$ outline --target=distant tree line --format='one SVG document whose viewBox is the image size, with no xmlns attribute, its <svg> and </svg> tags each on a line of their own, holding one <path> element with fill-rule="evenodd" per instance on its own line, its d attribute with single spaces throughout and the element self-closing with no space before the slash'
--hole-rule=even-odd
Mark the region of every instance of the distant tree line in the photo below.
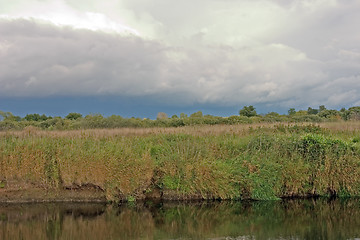
<svg viewBox="0 0 360 240">
<path fill-rule="evenodd" d="M 0 130 L 19 130 L 29 126 L 33 126 L 41 129 L 56 130 L 86 129 L 95 128 L 119 128 L 132 127 L 136 128 L 155 127 L 176 127 L 196 125 L 212 125 L 221 124 L 226 125 L 268 122 L 311 122 L 342 121 L 360 120 L 360 106 L 352 107 L 348 109 L 343 108 L 339 111 L 337 110 L 327 109 L 323 104 L 316 109 L 310 107 L 306 110 L 300 110 L 296 111 L 294 108 L 290 108 L 287 114 L 281 114 L 274 112 L 270 112 L 266 114 L 257 114 L 255 107 L 251 105 L 245 106 L 239 111 L 239 115 L 224 117 L 209 115 L 205 115 L 200 111 L 194 113 L 189 116 L 183 113 L 169 117 L 166 113 L 162 112 L 158 113 L 156 120 L 136 118 L 124 118 L 118 115 L 114 115 L 106 117 L 100 114 L 91 114 L 84 116 L 79 113 L 70 113 L 64 117 L 55 117 L 37 114 L 28 114 L 24 117 L 16 116 L 9 112 L 0 111 Z"/>
<path fill-rule="evenodd" d="M 244 106 L 239 112 L 240 116 L 245 116 L 249 117 L 260 116 L 265 120 L 268 118 L 274 118 L 279 120 L 284 118 L 289 120 L 291 122 L 295 121 L 296 122 L 310 122 L 308 121 L 318 122 L 332 120 L 346 120 L 344 121 L 353 120 L 360 120 L 360 107 L 358 106 L 354 107 L 350 107 L 349 109 L 342 108 L 340 111 L 331 109 L 327 109 L 324 105 L 320 105 L 318 109 L 310 108 L 309 106 L 307 110 L 302 110 L 296 111 L 295 108 L 290 108 L 287 115 L 281 115 L 275 112 L 271 112 L 267 114 L 262 115 L 258 115 L 254 107 L 252 106 Z"/>
</svg>

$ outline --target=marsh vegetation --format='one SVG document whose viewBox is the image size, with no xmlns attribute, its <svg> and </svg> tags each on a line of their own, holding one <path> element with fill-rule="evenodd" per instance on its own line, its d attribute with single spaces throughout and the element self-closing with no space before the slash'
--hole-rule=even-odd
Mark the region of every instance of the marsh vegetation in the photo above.
<svg viewBox="0 0 360 240">
<path fill-rule="evenodd" d="M 103 195 L 103 199 L 109 201 L 131 201 L 142 199 L 275 199 L 290 197 L 307 197 L 311 196 L 344 197 L 360 195 L 360 122 L 336 122 L 317 124 L 277 124 L 197 126 L 191 126 L 179 128 L 155 128 L 141 129 L 127 128 L 112 130 L 108 129 L 61 131 L 44 131 L 29 127 L 22 131 L 9 131 L 0 133 L 0 191 L 11 192 L 30 189 L 40 189 L 48 193 L 60 190 L 75 191 L 92 189 Z M 32 196 L 23 199 L 32 200 Z"/>
</svg>

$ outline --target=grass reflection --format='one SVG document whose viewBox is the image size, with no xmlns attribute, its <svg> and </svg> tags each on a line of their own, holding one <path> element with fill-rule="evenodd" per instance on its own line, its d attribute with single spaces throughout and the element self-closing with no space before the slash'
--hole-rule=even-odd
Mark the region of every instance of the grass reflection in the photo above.
<svg viewBox="0 0 360 240">
<path fill-rule="evenodd" d="M 265 201 L 249 202 L 206 202 L 178 203 L 173 202 L 157 203 L 141 203 L 131 206 L 121 205 L 121 206 L 97 204 L 46 204 L 6 205 L 0 206 L 0 239 L 7 239 L 216 239 L 225 239 L 225 237 L 247 239 L 349 239 L 360 237 L 360 201 L 356 199 L 330 200 L 320 199 L 304 200 Z"/>
</svg>

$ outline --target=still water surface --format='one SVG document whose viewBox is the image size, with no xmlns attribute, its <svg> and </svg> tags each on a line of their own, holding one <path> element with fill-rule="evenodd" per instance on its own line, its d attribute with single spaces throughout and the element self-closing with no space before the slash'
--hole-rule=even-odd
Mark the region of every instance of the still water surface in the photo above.
<svg viewBox="0 0 360 240">
<path fill-rule="evenodd" d="M 153 203 L 149 202 L 130 205 L 78 204 L 14 204 L 0 205 L 0 239 L 139 239 L 280 239 L 360 239 L 360 199 L 332 200 L 317 199 L 319 200 L 300 200 L 249 202 Z"/>
</svg>

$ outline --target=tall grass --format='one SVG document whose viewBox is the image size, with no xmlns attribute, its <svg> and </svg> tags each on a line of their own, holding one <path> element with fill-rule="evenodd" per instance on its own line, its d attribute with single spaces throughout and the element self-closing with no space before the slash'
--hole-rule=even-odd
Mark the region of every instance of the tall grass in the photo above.
<svg viewBox="0 0 360 240">
<path fill-rule="evenodd" d="M 329 196 L 360 196 L 360 141 L 358 136 L 359 130 L 355 127 L 332 125 L 300 125 L 262 124 L 264 125 L 196 127 L 175 128 L 68 131 L 39 131 L 35 129 L 26 129 L 20 132 L 9 132 L 0 134 L 0 180 L 5 190 L 13 190 L 20 186 L 27 188 L 62 189 L 78 189 L 88 186 L 102 190 L 108 200 L 128 200 L 155 197 L 167 199 L 277 199 L 282 197 Z"/>
</svg>

